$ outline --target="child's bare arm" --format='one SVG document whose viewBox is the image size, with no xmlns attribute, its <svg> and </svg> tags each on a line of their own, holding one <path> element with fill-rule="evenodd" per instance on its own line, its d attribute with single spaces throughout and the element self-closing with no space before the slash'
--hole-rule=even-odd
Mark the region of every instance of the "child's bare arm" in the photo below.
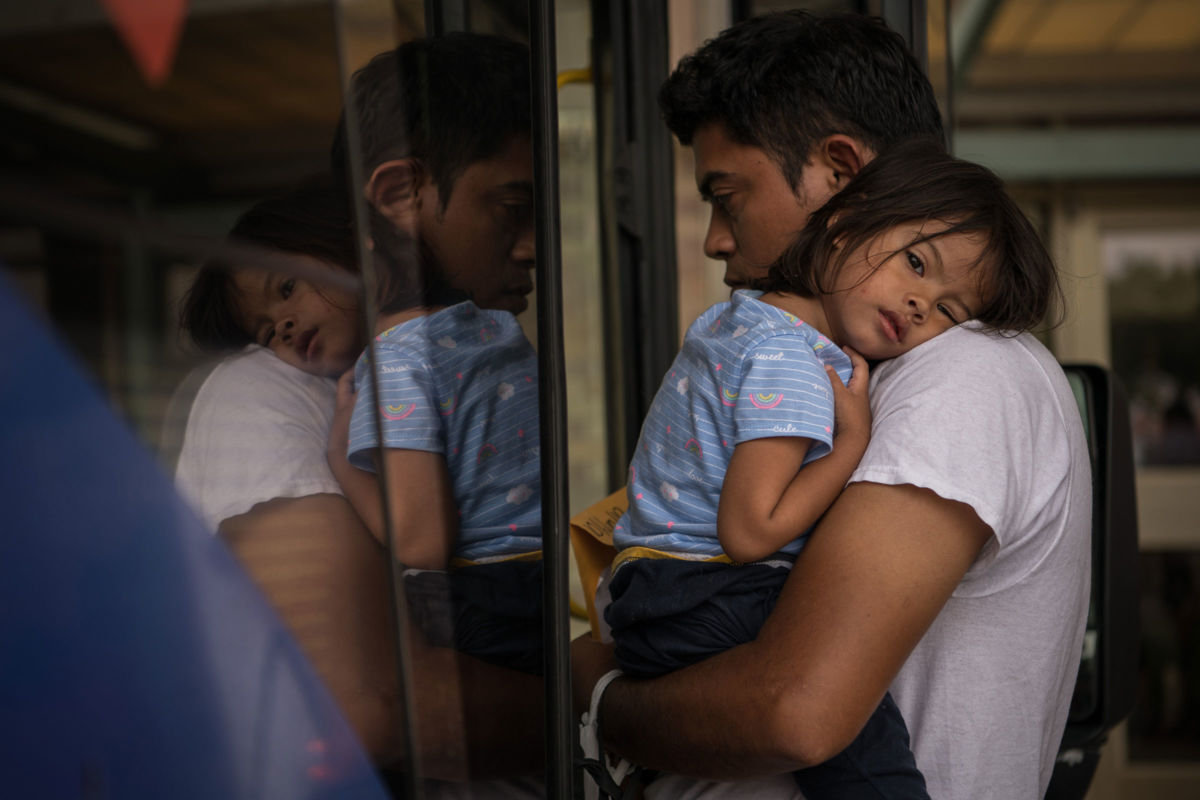
<svg viewBox="0 0 1200 800">
<path fill-rule="evenodd" d="M 434 452 L 393 448 L 385 448 L 384 454 L 389 506 L 395 545 L 394 557 L 408 567 L 423 569 L 447 569 L 458 533 L 458 512 L 454 501 L 453 486 L 444 456 Z"/>
<path fill-rule="evenodd" d="M 343 492 L 366 527 L 377 541 L 385 544 L 381 497 L 376 476 L 353 466 L 348 459 L 349 426 L 355 404 L 354 373 L 353 368 L 342 375 L 338 382 L 336 407 L 327 448 L 327 461 Z"/>
<path fill-rule="evenodd" d="M 448 563 L 457 534 L 457 512 L 454 506 L 452 483 L 442 454 L 424 451 L 387 448 L 384 452 L 389 504 L 395 539 L 394 555 L 404 565 L 424 569 L 445 569 Z M 377 475 L 353 466 L 347 458 L 349 426 L 355 402 L 352 370 L 339 379 L 336 407 L 327 454 L 331 469 L 347 498 L 367 528 L 380 543 L 386 543 L 382 499 Z"/>
<path fill-rule="evenodd" d="M 870 435 L 870 414 L 868 390 L 868 367 L 860 355 L 847 349 L 854 368 L 848 385 L 844 385 L 833 370 L 826 367 L 834 395 L 836 426 L 832 452 L 800 469 L 812 440 L 798 437 L 776 437 L 751 440 L 737 445 L 727 469 L 718 509 L 718 539 L 725 553 L 734 561 L 747 562 L 762 559 L 776 552 L 814 524 L 839 494 L 863 455 Z"/>
</svg>

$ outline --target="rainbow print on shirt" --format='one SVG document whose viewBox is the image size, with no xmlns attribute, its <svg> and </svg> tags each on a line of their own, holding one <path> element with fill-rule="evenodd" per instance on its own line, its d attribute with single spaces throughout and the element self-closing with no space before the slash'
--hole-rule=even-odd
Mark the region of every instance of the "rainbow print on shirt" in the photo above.
<svg viewBox="0 0 1200 800">
<path fill-rule="evenodd" d="M 498 455 L 497 448 L 491 444 L 484 444 L 477 453 L 477 463 L 482 464 Z"/>
<path fill-rule="evenodd" d="M 392 421 L 403 420 L 412 414 L 416 407 L 416 403 L 394 405 L 386 404 L 381 406 L 381 415 L 386 419 Z"/>
<path fill-rule="evenodd" d="M 768 410 L 777 407 L 783 399 L 782 393 L 756 393 L 750 395 L 750 400 L 753 406 L 761 410 Z"/>
</svg>

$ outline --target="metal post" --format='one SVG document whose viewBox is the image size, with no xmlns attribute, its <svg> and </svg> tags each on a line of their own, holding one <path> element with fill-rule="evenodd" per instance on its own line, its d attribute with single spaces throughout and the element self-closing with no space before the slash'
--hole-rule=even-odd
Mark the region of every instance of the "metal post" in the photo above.
<svg viewBox="0 0 1200 800">
<path fill-rule="evenodd" d="M 554 9 L 552 0 L 530 0 L 530 45 L 532 61 L 533 137 L 537 258 L 536 262 L 540 425 L 544 580 L 543 588 L 546 767 L 546 797 L 570 798 L 573 784 L 573 719 L 570 680 L 568 598 L 568 483 L 566 439 L 566 383 L 563 348 L 561 265 L 561 242 L 559 218 L 557 94 L 555 55 Z"/>
</svg>

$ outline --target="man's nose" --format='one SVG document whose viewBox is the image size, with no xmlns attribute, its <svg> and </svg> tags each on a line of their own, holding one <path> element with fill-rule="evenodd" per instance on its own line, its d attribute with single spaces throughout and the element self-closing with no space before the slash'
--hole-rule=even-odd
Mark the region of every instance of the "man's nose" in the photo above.
<svg viewBox="0 0 1200 800">
<path fill-rule="evenodd" d="M 534 224 L 530 223 L 522 227 L 515 239 L 510 254 L 511 258 L 516 262 L 531 268 L 536 264 L 536 238 Z"/>
<path fill-rule="evenodd" d="M 718 209 L 714 208 L 711 212 L 709 225 L 704 242 L 704 252 L 707 257 L 716 260 L 724 260 L 733 256 L 736 251 L 736 243 L 727 219 Z"/>
</svg>

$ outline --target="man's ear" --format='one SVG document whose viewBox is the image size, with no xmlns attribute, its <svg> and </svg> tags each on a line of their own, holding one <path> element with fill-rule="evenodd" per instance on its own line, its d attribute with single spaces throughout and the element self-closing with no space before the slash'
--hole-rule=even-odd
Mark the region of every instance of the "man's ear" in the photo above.
<svg viewBox="0 0 1200 800">
<path fill-rule="evenodd" d="M 419 209 L 423 200 L 421 193 L 425 175 L 423 167 L 419 159 L 409 157 L 387 161 L 377 166 L 370 175 L 364 191 L 367 201 L 398 228 L 412 235 L 416 234 Z"/>
<path fill-rule="evenodd" d="M 821 141 L 817 147 L 815 163 L 827 170 L 831 191 L 835 192 L 839 190 L 870 161 L 876 156 L 873 150 L 859 140 L 846 134 L 832 134 Z"/>
</svg>

